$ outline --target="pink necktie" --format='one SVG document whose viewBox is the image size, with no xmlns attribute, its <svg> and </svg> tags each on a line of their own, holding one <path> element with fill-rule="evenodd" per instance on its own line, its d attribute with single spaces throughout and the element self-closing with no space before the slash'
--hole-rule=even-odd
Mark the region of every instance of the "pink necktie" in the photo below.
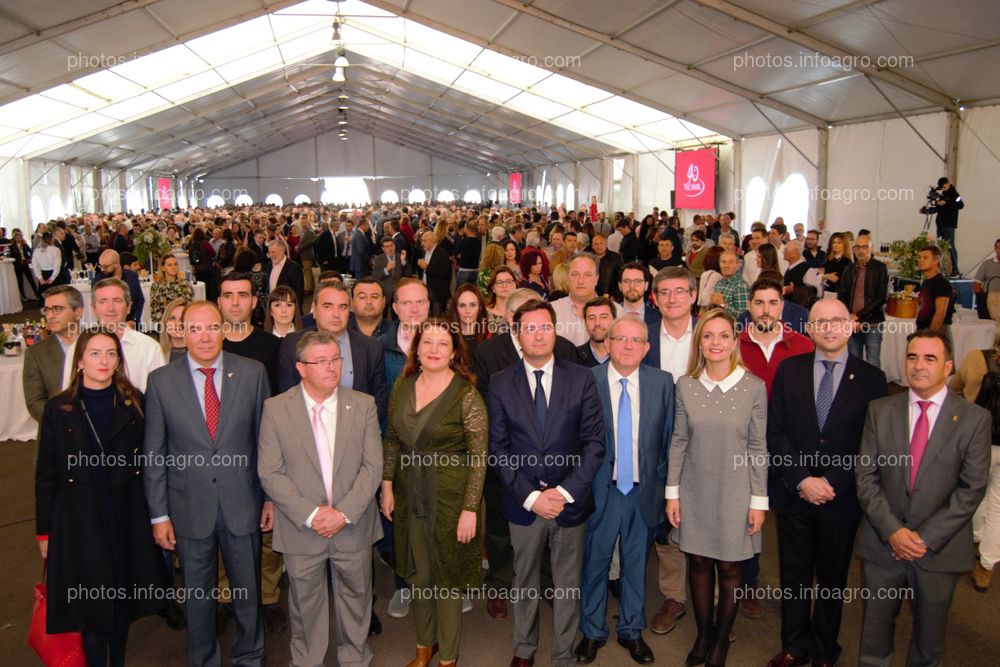
<svg viewBox="0 0 1000 667">
<path fill-rule="evenodd" d="M 917 419 L 910 443 L 911 464 L 910 477 L 910 489 L 913 489 L 929 437 L 929 421 L 927 415 L 927 411 L 932 402 L 930 401 L 918 401 L 917 403 L 920 408 L 921 412 Z"/>
<path fill-rule="evenodd" d="M 326 428 L 322 416 L 323 406 L 318 404 L 312 408 L 312 426 L 319 459 L 321 467 L 321 472 L 328 503 L 332 507 L 332 472 L 333 462 Z"/>
</svg>

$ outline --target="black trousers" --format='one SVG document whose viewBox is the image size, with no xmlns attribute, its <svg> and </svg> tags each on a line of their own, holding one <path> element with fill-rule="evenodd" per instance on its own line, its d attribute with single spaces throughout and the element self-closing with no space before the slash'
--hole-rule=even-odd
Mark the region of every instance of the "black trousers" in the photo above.
<svg viewBox="0 0 1000 667">
<path fill-rule="evenodd" d="M 815 661 L 835 663 L 842 651 L 837 641 L 841 622 L 846 583 L 852 556 L 854 540 L 859 521 L 833 521 L 812 507 L 806 514 L 778 514 L 778 526 L 781 593 L 781 628 L 782 650 L 798 657 L 807 657 Z"/>
<path fill-rule="evenodd" d="M 13 268 L 15 273 L 18 289 L 23 300 L 26 297 L 24 289 L 24 280 L 25 278 L 34 292 L 36 298 L 40 299 L 39 289 L 32 270 L 30 266 L 25 266 L 15 261 Z"/>
</svg>

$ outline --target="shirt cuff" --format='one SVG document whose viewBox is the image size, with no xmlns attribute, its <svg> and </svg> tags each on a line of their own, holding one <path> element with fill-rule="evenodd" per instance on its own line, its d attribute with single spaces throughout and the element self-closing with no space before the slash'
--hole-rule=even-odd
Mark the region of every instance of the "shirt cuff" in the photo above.
<svg viewBox="0 0 1000 667">
<path fill-rule="evenodd" d="M 565 499 L 567 503 L 573 503 L 574 499 L 570 493 L 561 486 L 557 486 L 556 489 Z"/>
<path fill-rule="evenodd" d="M 155 518 L 151 518 L 150 523 L 154 525 L 160 523 L 164 522 L 169 521 L 169 515 L 163 515 Z"/>
<path fill-rule="evenodd" d="M 769 507 L 769 501 L 767 496 L 755 496 L 751 495 L 749 509 L 756 510 L 768 511 Z"/>
<path fill-rule="evenodd" d="M 347 525 L 351 525 L 352 523 L 351 521 L 343 511 L 337 508 L 333 508 L 337 511 L 341 513 L 344 518 L 346 526 Z"/>
<path fill-rule="evenodd" d="M 679 500 L 679 485 L 673 486 L 665 486 L 665 498 L 668 500 Z"/>
<path fill-rule="evenodd" d="M 307 517 L 305 521 L 304 520 L 304 525 L 309 528 L 312 528 L 311 524 L 314 519 L 320 508 L 316 507 Z"/>
<path fill-rule="evenodd" d="M 536 490 L 531 492 L 526 499 L 522 505 L 526 510 L 531 511 L 534 504 L 541 492 Z"/>
</svg>

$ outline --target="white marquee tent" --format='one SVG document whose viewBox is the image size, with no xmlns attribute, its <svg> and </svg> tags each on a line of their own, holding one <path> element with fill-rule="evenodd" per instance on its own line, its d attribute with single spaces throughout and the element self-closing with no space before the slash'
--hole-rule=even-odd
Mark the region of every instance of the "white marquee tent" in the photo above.
<svg viewBox="0 0 1000 667">
<path fill-rule="evenodd" d="M 740 224 L 777 217 L 810 225 L 825 216 L 831 229 L 873 229 L 879 241 L 907 237 L 920 229 L 919 208 L 927 185 L 948 174 L 967 202 L 957 235 L 962 271 L 970 271 L 998 234 L 986 211 L 1000 171 L 1000 3 L 983 0 L 956 0 L 945 7 L 931 0 L 620 0 L 461 0 L 225 0 L 0 0 L 0 214 L 4 227 L 23 227 L 73 212 L 150 208 L 159 178 L 172 179 L 175 205 L 207 205 L 212 194 L 231 204 L 242 194 L 253 200 L 336 199 L 346 194 L 377 199 L 425 197 L 504 200 L 510 172 L 522 172 L 530 200 L 579 205 L 595 195 L 607 209 L 642 212 L 669 205 L 676 150 L 705 146 L 719 148 L 718 210 L 736 209 Z M 340 140 L 340 106 L 346 106 L 348 140 Z"/>
</svg>

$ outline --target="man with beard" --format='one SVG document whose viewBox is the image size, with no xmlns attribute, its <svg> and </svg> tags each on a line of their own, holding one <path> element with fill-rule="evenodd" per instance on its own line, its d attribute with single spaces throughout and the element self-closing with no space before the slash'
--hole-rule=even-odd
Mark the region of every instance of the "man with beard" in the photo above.
<svg viewBox="0 0 1000 667">
<path fill-rule="evenodd" d="M 661 317 L 656 309 L 649 306 L 646 302 L 646 292 L 649 285 L 649 275 L 646 269 L 641 263 L 633 262 L 624 266 L 620 275 L 619 288 L 622 294 L 621 315 L 628 314 L 633 314 L 641 318 L 647 325 L 656 322 Z"/>
<path fill-rule="evenodd" d="M 590 339 L 578 347 L 579 363 L 589 368 L 595 367 L 607 363 L 609 356 L 608 337 L 611 325 L 616 320 L 617 310 L 613 301 L 606 297 L 598 297 L 588 302 L 583 309 L 585 325 Z"/>
</svg>

